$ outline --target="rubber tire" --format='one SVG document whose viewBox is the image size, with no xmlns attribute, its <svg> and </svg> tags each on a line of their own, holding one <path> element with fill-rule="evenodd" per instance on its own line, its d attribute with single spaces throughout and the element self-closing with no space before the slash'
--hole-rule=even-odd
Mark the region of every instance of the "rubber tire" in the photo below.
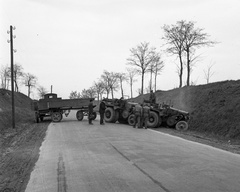
<svg viewBox="0 0 240 192">
<path fill-rule="evenodd" d="M 186 131 L 188 128 L 188 123 L 185 121 L 179 121 L 176 125 L 176 127 L 175 125 L 176 130 L 181 131 Z"/>
<path fill-rule="evenodd" d="M 150 111 L 149 119 L 147 123 L 149 128 L 156 128 L 157 127 L 159 122 L 159 118 L 157 113 L 153 111 Z"/>
<path fill-rule="evenodd" d="M 76 117 L 78 121 L 82 121 L 84 117 L 84 115 L 82 111 L 78 110 L 76 114 Z"/>
<path fill-rule="evenodd" d="M 60 112 L 53 112 L 51 116 L 53 122 L 60 122 L 62 119 L 62 113 Z"/>
<path fill-rule="evenodd" d="M 135 116 L 136 115 L 132 114 L 128 117 L 128 123 L 130 126 L 134 126 L 135 122 Z"/>
<path fill-rule="evenodd" d="M 113 108 L 109 107 L 105 110 L 104 117 L 104 118 L 106 122 L 114 122 L 114 121 L 116 117 L 115 116 L 115 112 Z"/>
<path fill-rule="evenodd" d="M 98 113 L 94 112 L 91 114 L 93 115 L 92 120 L 95 120 L 97 116 L 97 114 Z"/>
<path fill-rule="evenodd" d="M 174 127 L 176 125 L 177 121 L 175 118 L 175 116 L 171 116 L 169 117 L 168 117 L 166 122 L 169 127 Z"/>
</svg>

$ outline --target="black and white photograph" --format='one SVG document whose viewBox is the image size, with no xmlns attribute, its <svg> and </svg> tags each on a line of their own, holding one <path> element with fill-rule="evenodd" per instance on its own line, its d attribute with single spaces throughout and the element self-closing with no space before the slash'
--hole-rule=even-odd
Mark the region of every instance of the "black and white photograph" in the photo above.
<svg viewBox="0 0 240 192">
<path fill-rule="evenodd" d="M 0 192 L 240 192 L 240 186 L 240 24 L 240 1 L 234 0 L 76 0 L 0 0 Z"/>
</svg>

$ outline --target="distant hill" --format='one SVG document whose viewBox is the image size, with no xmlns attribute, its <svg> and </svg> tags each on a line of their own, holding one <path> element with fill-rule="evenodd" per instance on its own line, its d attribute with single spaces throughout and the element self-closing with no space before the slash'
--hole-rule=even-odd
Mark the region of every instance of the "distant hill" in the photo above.
<svg viewBox="0 0 240 192">
<path fill-rule="evenodd" d="M 21 93 L 14 93 L 15 97 L 15 121 L 17 126 L 17 123 L 29 121 L 34 121 L 34 113 L 31 109 L 32 105 L 31 107 L 32 100 L 28 97 L 25 95 Z M 10 90 L 0 89 L 0 132 L 3 128 L 4 129 L 11 127 L 12 123 L 12 98 Z"/>
<path fill-rule="evenodd" d="M 189 129 L 194 130 L 208 134 L 213 134 L 217 135 L 236 139 L 240 139 L 240 80 L 236 81 L 225 81 L 196 86 L 192 86 L 180 88 L 175 89 L 167 91 L 157 91 L 156 93 L 157 103 L 165 103 L 173 105 L 176 108 L 184 110 L 190 112 Z M 145 99 L 149 99 L 149 94 L 145 94 L 147 95 L 139 96 L 133 100 L 137 102 L 141 102 Z"/>
</svg>

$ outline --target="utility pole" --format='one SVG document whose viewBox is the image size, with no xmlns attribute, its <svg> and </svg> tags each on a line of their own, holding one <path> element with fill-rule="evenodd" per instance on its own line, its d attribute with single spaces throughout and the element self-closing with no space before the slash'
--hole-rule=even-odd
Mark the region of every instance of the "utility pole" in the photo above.
<svg viewBox="0 0 240 192">
<path fill-rule="evenodd" d="M 14 130 L 15 126 L 15 109 L 14 94 L 14 63 L 13 54 L 15 50 L 13 50 L 13 38 L 15 38 L 15 36 L 13 36 L 13 30 L 15 30 L 15 27 L 10 26 L 10 42 L 8 39 L 8 43 L 10 43 L 10 47 L 11 63 L 11 81 L 12 97 L 12 127 Z M 9 31 L 8 32 L 9 34 Z"/>
</svg>

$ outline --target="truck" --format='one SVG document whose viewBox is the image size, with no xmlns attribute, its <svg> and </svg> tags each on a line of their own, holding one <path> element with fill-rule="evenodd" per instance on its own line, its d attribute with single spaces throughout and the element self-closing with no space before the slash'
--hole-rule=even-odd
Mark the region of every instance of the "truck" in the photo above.
<svg viewBox="0 0 240 192">
<path fill-rule="evenodd" d="M 150 108 L 150 114 L 148 122 L 148 127 L 151 128 L 157 128 L 161 126 L 174 127 L 178 130 L 187 130 L 188 128 L 189 113 L 185 111 L 177 109 L 172 106 L 162 103 L 164 104 L 151 103 L 147 100 L 144 100 L 143 104 L 147 104 Z M 114 123 L 118 121 L 120 123 L 126 123 L 132 126 L 133 125 L 135 124 L 135 116 L 133 112 L 133 109 L 137 103 L 122 99 L 103 99 L 104 103 L 105 101 L 106 108 L 104 117 L 106 122 L 109 122 Z"/>
<path fill-rule="evenodd" d="M 77 120 L 82 121 L 84 117 L 84 116 L 88 116 L 89 112 L 88 111 L 88 106 L 90 102 L 94 100 L 94 98 L 89 98 L 69 99 L 62 99 L 61 97 L 57 97 L 57 94 L 53 93 L 48 93 L 43 96 L 43 99 L 39 99 L 39 100 L 34 102 L 35 119 L 38 124 L 40 122 L 38 121 L 43 121 L 45 117 L 51 117 L 52 121 L 55 122 L 59 122 L 63 119 L 63 115 L 64 113 L 67 117 L 71 110 L 77 110 L 76 116 Z M 93 111 L 92 117 L 93 121 L 97 117 L 97 113 Z M 96 107 L 96 105 L 93 106 Z"/>
</svg>

